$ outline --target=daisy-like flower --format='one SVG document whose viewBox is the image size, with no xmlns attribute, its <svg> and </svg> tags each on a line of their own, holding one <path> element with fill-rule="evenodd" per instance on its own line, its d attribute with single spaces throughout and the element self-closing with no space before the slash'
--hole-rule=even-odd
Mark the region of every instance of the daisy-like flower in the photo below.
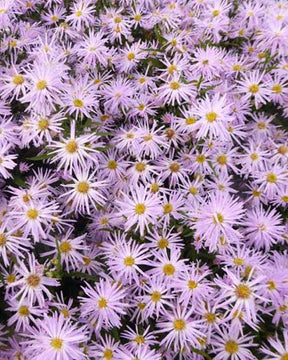
<svg viewBox="0 0 288 360">
<path fill-rule="evenodd" d="M 159 252 L 153 252 L 155 259 L 149 263 L 151 267 L 152 265 L 152 269 L 147 272 L 148 275 L 156 275 L 160 277 L 164 280 L 174 279 L 178 277 L 181 272 L 185 270 L 186 265 L 185 264 L 185 260 L 181 258 L 181 253 L 179 248 L 171 248 L 169 256 L 167 250 Z"/>
<path fill-rule="evenodd" d="M 156 221 L 161 212 L 160 201 L 157 195 L 151 193 L 148 189 L 141 186 L 136 186 L 130 190 L 131 195 L 123 194 L 123 199 L 117 200 L 117 204 L 119 211 L 118 215 L 124 217 L 125 221 L 125 231 L 129 230 L 132 226 L 136 225 L 135 231 L 139 229 L 141 237 L 144 235 L 144 230 L 147 229 L 150 224 L 154 225 Z"/>
<path fill-rule="evenodd" d="M 191 104 L 195 97 L 195 86 L 192 84 L 183 83 L 180 78 L 181 77 L 177 76 L 163 84 L 158 90 L 159 95 L 161 99 L 162 100 L 169 104 L 175 105 L 175 103 L 179 105 L 183 100 Z"/>
<path fill-rule="evenodd" d="M 253 245 L 257 249 L 263 248 L 268 252 L 271 246 L 281 240 L 284 233 L 284 227 L 281 223 L 281 217 L 279 213 L 277 213 L 275 209 L 272 209 L 265 211 L 261 205 L 249 211 L 245 220 L 245 234 L 249 240 L 247 244 Z"/>
<path fill-rule="evenodd" d="M 31 246 L 29 241 L 26 237 L 18 236 L 16 235 L 14 229 L 9 229 L 9 231 L 3 223 L 1 226 L 0 224 L 0 253 L 2 257 L 4 263 L 7 267 L 10 263 L 9 255 L 12 254 L 18 256 L 19 258 L 23 258 L 27 253 L 30 246 Z"/>
<path fill-rule="evenodd" d="M 73 229 L 69 229 L 66 234 L 62 238 L 58 240 L 57 238 L 49 236 L 49 239 L 42 242 L 46 245 L 53 248 L 53 250 L 42 253 L 42 256 L 48 256 L 53 254 L 56 258 L 59 250 L 61 258 L 61 265 L 65 265 L 67 272 L 69 272 L 71 267 L 74 270 L 78 268 L 80 264 L 84 262 L 82 251 L 88 249 L 84 241 L 86 234 L 73 238 L 71 237 Z"/>
<path fill-rule="evenodd" d="M 79 57 L 83 58 L 84 63 L 91 67 L 95 67 L 98 61 L 104 66 L 107 66 L 108 51 L 105 45 L 104 33 L 100 31 L 96 33 L 90 29 L 88 35 L 83 35 L 83 40 L 76 45 L 76 52 Z"/>
<path fill-rule="evenodd" d="M 257 322 L 257 312 L 258 310 L 257 303 L 264 303 L 268 301 L 261 296 L 266 285 L 262 281 L 266 278 L 262 275 L 257 276 L 252 278 L 254 272 L 252 267 L 252 269 L 249 273 L 247 280 L 244 280 L 227 269 L 225 270 L 231 282 L 229 283 L 219 279 L 216 279 L 215 282 L 221 289 L 221 293 L 219 293 L 219 300 L 226 300 L 225 303 L 234 306 L 230 313 L 235 314 L 236 310 L 239 314 L 239 312 L 244 311 L 247 316 L 248 320 L 252 320 L 253 322 Z"/>
<path fill-rule="evenodd" d="M 12 160 L 14 160 L 18 157 L 17 156 L 16 154 L 9 154 L 9 151 L 11 148 L 9 144 L 5 144 L 1 146 L 0 151 L 0 175 L 4 177 L 4 179 L 11 177 L 10 171 L 16 166 L 16 163 Z"/>
<path fill-rule="evenodd" d="M 283 185 L 287 184 L 288 178 L 288 172 L 281 166 L 277 164 L 273 165 L 272 167 L 269 163 L 264 170 L 256 173 L 255 176 L 256 180 L 256 183 L 260 185 L 260 190 L 263 190 L 267 196 L 268 199 L 272 199 L 276 194 L 280 186 L 285 186 Z"/>
<path fill-rule="evenodd" d="M 197 138 L 204 138 L 208 135 L 211 139 L 218 138 L 221 140 L 227 140 L 231 137 L 227 125 L 232 122 L 231 110 L 230 106 L 227 102 L 226 96 L 220 96 L 220 94 L 216 94 L 212 99 L 207 94 L 205 99 L 200 102 L 194 111 L 195 115 L 196 115 L 200 118 L 196 123 L 194 129 L 197 129 Z"/>
<path fill-rule="evenodd" d="M 28 327 L 27 336 L 27 340 L 23 341 L 23 345 L 25 345 L 24 355 L 35 360 L 67 360 L 71 357 L 76 360 L 82 360 L 87 359 L 83 349 L 78 345 L 85 344 L 88 339 L 86 326 L 77 327 L 76 325 L 72 324 L 70 320 L 64 318 L 62 314 L 53 313 L 52 316 L 44 315 L 44 320 L 40 319 L 36 321 L 34 326 Z"/>
<path fill-rule="evenodd" d="M 23 301 L 27 300 L 30 305 L 33 305 L 37 301 L 40 306 L 43 307 L 45 303 L 45 297 L 52 298 L 52 293 L 48 290 L 47 286 L 59 286 L 58 281 L 55 279 L 49 278 L 44 275 L 44 265 L 39 264 L 36 260 L 34 254 L 28 254 L 28 265 L 27 267 L 23 261 L 19 261 L 19 265 L 16 267 L 19 274 L 20 279 L 8 284 L 8 288 L 16 288 L 15 295 L 11 298 L 13 299 L 19 298 L 19 304 L 21 305 Z"/>
<path fill-rule="evenodd" d="M 67 16 L 65 20 L 71 23 L 74 28 L 78 31 L 80 31 L 82 26 L 84 25 L 88 27 L 91 22 L 92 24 L 93 18 L 94 9 L 93 5 L 90 0 L 78 0 L 80 1 L 74 3 L 71 15 Z"/>
<path fill-rule="evenodd" d="M 258 108 L 260 104 L 265 104 L 269 99 L 270 91 L 265 84 L 263 80 L 264 74 L 259 72 L 258 70 L 242 75 L 242 80 L 236 82 L 238 83 L 237 92 L 241 94 L 245 100 L 249 100 L 252 96 L 255 102 L 255 106 Z"/>
<path fill-rule="evenodd" d="M 81 169 L 75 171 L 75 177 L 71 177 L 75 183 L 62 185 L 71 190 L 69 190 L 60 196 L 65 197 L 67 202 L 71 203 L 71 209 L 82 214 L 90 214 L 90 209 L 92 208 L 96 209 L 96 204 L 104 205 L 106 198 L 99 190 L 103 189 L 107 184 L 106 180 L 100 181 L 95 181 L 95 170 L 93 173 L 89 174 L 87 170 L 79 170 Z"/>
<path fill-rule="evenodd" d="M 165 281 L 156 275 L 149 278 L 146 284 L 144 285 L 143 290 L 146 293 L 140 297 L 141 302 L 145 304 L 145 310 L 142 317 L 146 319 L 152 316 L 153 317 L 159 318 L 160 315 L 164 313 L 167 306 L 170 307 L 171 305 L 171 301 L 174 297 L 170 292 Z"/>
<path fill-rule="evenodd" d="M 45 202 L 40 202 L 38 201 L 34 203 L 23 203 L 22 207 L 11 211 L 10 214 L 12 218 L 16 225 L 16 229 L 21 229 L 23 232 L 23 237 L 26 238 L 30 235 L 32 235 L 34 242 L 38 242 L 42 239 L 47 239 L 47 234 L 44 230 L 54 221 L 60 221 L 56 217 L 59 212 L 58 205 L 54 202 L 49 203 Z"/>
<path fill-rule="evenodd" d="M 115 359 L 117 348 L 118 350 L 119 343 L 114 340 L 110 335 L 105 335 L 105 338 L 101 336 L 99 336 L 100 340 L 101 341 L 95 342 L 94 341 L 90 347 L 90 351 L 89 352 L 90 356 L 94 356 L 95 358 L 106 359 Z"/>
<path fill-rule="evenodd" d="M 254 356 L 250 350 L 250 348 L 257 346 L 253 341 L 253 337 L 248 335 L 240 335 L 238 330 L 233 326 L 228 329 L 223 328 L 223 330 L 212 337 L 211 343 L 213 347 L 213 352 L 216 354 L 214 358 L 216 360 L 229 360 L 227 359 L 236 360 L 256 360 L 255 356 Z"/>
<path fill-rule="evenodd" d="M 210 251 L 215 251 L 220 242 L 221 241 L 225 240 L 229 242 L 234 242 L 240 238 L 241 238 L 241 233 L 233 228 L 236 226 L 243 217 L 244 213 L 243 205 L 237 201 L 237 199 L 232 197 L 226 193 L 218 193 L 209 195 L 209 201 L 200 207 L 199 213 L 195 212 L 196 222 L 192 226 L 196 231 L 195 236 L 203 237 L 207 246 L 209 247 Z"/>
<path fill-rule="evenodd" d="M 120 319 L 126 312 L 127 304 L 123 301 L 125 298 L 125 290 L 117 283 L 113 283 L 112 285 L 109 279 L 104 280 L 100 278 L 100 282 L 95 283 L 94 287 L 87 283 L 85 287 L 82 288 L 86 297 L 79 297 L 81 305 L 80 309 L 82 317 L 86 318 L 91 325 L 97 333 L 103 328 L 108 329 L 114 326 L 119 327 L 121 323 Z"/>
<path fill-rule="evenodd" d="M 144 331 L 144 332 L 140 331 L 140 330 L 136 324 L 136 329 L 134 330 L 128 326 L 126 331 L 123 332 L 123 338 L 127 339 L 129 341 L 126 347 L 130 350 L 135 350 L 140 347 L 144 347 L 148 347 L 152 346 L 156 344 L 155 337 L 153 334 L 149 333 L 149 325 Z"/>
<path fill-rule="evenodd" d="M 96 152 L 93 148 L 87 146 L 90 142 L 97 140 L 96 134 L 85 135 L 81 135 L 77 137 L 75 133 L 76 129 L 75 121 L 71 121 L 70 137 L 67 139 L 61 137 L 61 141 L 54 141 L 49 145 L 53 149 L 52 154 L 54 155 L 51 160 L 51 163 L 59 162 L 57 168 L 59 171 L 63 166 L 65 171 L 70 170 L 71 172 L 73 167 L 77 166 L 83 169 L 87 167 L 87 162 L 89 159 L 92 163 L 96 163 L 96 159 L 91 154 L 91 152 Z"/>
<path fill-rule="evenodd" d="M 27 300 L 25 302 L 25 300 L 20 303 L 15 300 L 11 300 L 9 304 L 10 306 L 7 310 L 14 313 L 9 319 L 8 321 L 8 325 L 10 326 L 14 324 L 15 324 L 15 329 L 17 332 L 21 329 L 25 331 L 26 329 L 29 325 L 30 321 L 34 322 L 36 319 L 36 317 L 41 317 L 43 314 L 43 310 L 36 306 L 29 304 Z"/>
<path fill-rule="evenodd" d="M 176 291 L 180 293 L 179 302 L 183 303 L 185 307 L 186 306 L 191 303 L 191 307 L 197 307 L 207 299 L 212 292 L 212 288 L 207 280 L 207 276 L 210 274 L 210 270 L 205 270 L 200 267 L 193 262 L 186 270 L 179 275 L 179 278 L 175 279 L 174 283 L 174 287 Z"/>
<path fill-rule="evenodd" d="M 274 338 L 269 338 L 269 342 L 270 348 L 266 346 L 261 348 L 261 352 L 266 355 L 265 356 L 265 360 L 286 360 L 288 357 L 288 330 L 283 330 L 284 344 L 277 336 Z"/>
<path fill-rule="evenodd" d="M 179 304 L 174 304 L 173 310 L 165 312 L 162 319 L 158 324 L 159 330 L 156 331 L 159 333 L 168 333 L 163 339 L 160 344 L 168 347 L 172 347 L 175 351 L 179 351 L 184 348 L 188 346 L 198 347 L 198 338 L 204 338 L 205 336 L 201 330 L 202 326 L 202 321 L 193 319 L 192 314 L 193 310 L 185 308 L 181 308 Z"/>
<path fill-rule="evenodd" d="M 127 241 L 124 237 L 120 237 L 120 239 L 116 238 L 116 242 L 114 244 L 115 251 L 111 254 L 107 252 L 107 264 L 108 264 L 110 273 L 113 274 L 113 278 L 118 279 L 124 283 L 128 282 L 130 285 L 134 281 L 139 282 L 139 274 L 146 276 L 140 266 L 143 265 L 148 264 L 147 257 L 147 250 L 144 245 L 138 244 L 131 239 Z"/>
</svg>

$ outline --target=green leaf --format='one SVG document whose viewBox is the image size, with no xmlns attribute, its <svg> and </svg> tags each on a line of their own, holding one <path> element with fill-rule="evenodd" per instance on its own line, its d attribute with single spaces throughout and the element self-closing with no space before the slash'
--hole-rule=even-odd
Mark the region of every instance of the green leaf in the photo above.
<svg viewBox="0 0 288 360">
<path fill-rule="evenodd" d="M 50 153 L 48 154 L 43 154 L 33 157 L 27 158 L 27 160 L 36 161 L 40 161 L 54 157 L 52 156 L 54 155 Z"/>
</svg>

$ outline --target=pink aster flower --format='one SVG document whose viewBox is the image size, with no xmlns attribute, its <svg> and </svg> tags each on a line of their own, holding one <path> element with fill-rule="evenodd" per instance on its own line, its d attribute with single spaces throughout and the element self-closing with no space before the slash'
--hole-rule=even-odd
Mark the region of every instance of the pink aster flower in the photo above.
<svg viewBox="0 0 288 360">
<path fill-rule="evenodd" d="M 29 339 L 23 341 L 23 345 L 25 345 L 24 355 L 28 357 L 32 357 L 36 360 L 67 360 L 71 357 L 76 360 L 84 360 L 86 356 L 82 348 L 78 346 L 84 343 L 88 340 L 87 329 L 85 326 L 78 327 L 69 320 L 65 319 L 63 315 L 58 316 L 56 312 L 50 316 L 44 315 L 44 319 L 36 321 L 34 326 L 29 327 L 26 337 Z"/>
<path fill-rule="evenodd" d="M 141 186 L 137 186 L 130 190 L 131 195 L 125 194 L 123 192 L 123 199 L 117 200 L 117 204 L 119 211 L 118 215 L 124 217 L 125 221 L 125 231 L 129 230 L 132 226 L 136 225 L 135 231 L 139 229 L 141 237 L 144 235 L 144 230 L 148 228 L 149 224 L 155 224 L 157 219 L 161 212 L 160 201 L 157 195 L 151 193 L 148 189 Z"/>
</svg>

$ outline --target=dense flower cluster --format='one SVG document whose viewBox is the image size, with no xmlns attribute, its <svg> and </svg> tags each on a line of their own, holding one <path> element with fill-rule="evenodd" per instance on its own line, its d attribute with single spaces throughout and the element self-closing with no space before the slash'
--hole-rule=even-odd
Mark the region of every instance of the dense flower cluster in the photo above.
<svg viewBox="0 0 288 360">
<path fill-rule="evenodd" d="M 288 99 L 288 2 L 283 0 L 0 0 L 0 319 L 0 360 L 205 360 L 253 360 L 288 360 L 288 139 L 287 135 Z"/>
</svg>

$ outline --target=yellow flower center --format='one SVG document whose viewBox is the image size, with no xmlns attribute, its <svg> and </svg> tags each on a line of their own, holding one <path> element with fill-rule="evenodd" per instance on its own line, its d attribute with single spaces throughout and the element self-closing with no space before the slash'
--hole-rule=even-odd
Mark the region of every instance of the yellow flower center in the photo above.
<svg viewBox="0 0 288 360">
<path fill-rule="evenodd" d="M 7 239 L 5 234 L 3 233 L 1 234 L 0 235 L 0 246 L 4 246 L 6 243 Z"/>
<path fill-rule="evenodd" d="M 30 219 L 28 220 L 35 220 L 38 216 L 38 211 L 35 209 L 29 209 L 26 214 L 28 215 L 26 216 Z"/>
<path fill-rule="evenodd" d="M 85 257 L 82 258 L 85 265 L 85 266 L 89 266 L 90 265 L 92 260 L 91 259 L 91 258 L 83 256 Z"/>
<path fill-rule="evenodd" d="M 145 213 L 146 209 L 146 206 L 144 204 L 140 203 L 139 203 L 137 204 L 136 204 L 135 208 L 135 212 L 137 215 L 141 215 Z"/>
<path fill-rule="evenodd" d="M 278 179 L 276 174 L 272 173 L 269 173 L 267 176 L 266 180 L 268 181 L 266 182 L 272 183 L 276 183 Z"/>
<path fill-rule="evenodd" d="M 288 195 L 283 195 L 281 198 L 282 201 L 286 203 L 288 203 Z"/>
<path fill-rule="evenodd" d="M 79 11 L 76 11 L 75 16 L 78 17 L 82 16 L 82 14 L 83 14 L 81 10 L 77 10 Z"/>
<path fill-rule="evenodd" d="M 251 290 L 250 289 L 247 285 L 243 284 L 239 284 L 237 287 L 236 285 L 235 294 L 239 299 L 247 299 L 249 298 L 251 294 Z"/>
<path fill-rule="evenodd" d="M 174 268 L 173 264 L 169 263 L 167 265 L 166 263 L 163 267 L 163 270 L 164 274 L 168 276 L 172 276 L 175 272 L 175 266 Z"/>
<path fill-rule="evenodd" d="M 177 66 L 173 65 L 170 65 L 168 68 L 168 72 L 169 74 L 173 74 L 174 71 L 177 70 Z"/>
<path fill-rule="evenodd" d="M 222 165 L 226 165 L 227 163 L 227 156 L 224 154 L 223 154 L 219 156 L 218 155 L 217 160 L 218 164 Z"/>
<path fill-rule="evenodd" d="M 217 118 L 217 113 L 213 112 L 210 112 L 206 114 L 206 118 L 209 123 L 213 123 Z"/>
<path fill-rule="evenodd" d="M 135 22 L 136 21 L 140 21 L 142 17 L 140 14 L 136 14 L 134 17 Z"/>
<path fill-rule="evenodd" d="M 125 266 L 130 267 L 132 267 L 134 265 L 135 261 L 133 257 L 131 256 L 127 256 L 124 260 L 124 262 Z"/>
<path fill-rule="evenodd" d="M 186 125 L 191 125 L 195 123 L 196 123 L 196 118 L 194 117 L 187 117 L 185 121 Z"/>
<path fill-rule="evenodd" d="M 170 85 L 170 89 L 174 90 L 178 90 L 180 87 L 180 83 L 176 81 L 172 81 L 171 83 L 170 81 L 169 87 Z"/>
<path fill-rule="evenodd" d="M 272 91 L 276 93 L 277 94 L 283 93 L 282 92 L 282 87 L 279 83 L 278 85 L 274 85 L 272 88 Z"/>
<path fill-rule="evenodd" d="M 281 356 L 281 360 L 288 360 L 288 353 L 286 353 Z"/>
<path fill-rule="evenodd" d="M 278 148 L 278 153 L 282 155 L 286 155 L 286 154 L 288 151 L 288 147 L 284 145 L 280 145 Z"/>
<path fill-rule="evenodd" d="M 112 360 L 113 356 L 113 353 L 111 349 L 105 349 L 104 353 L 103 354 L 103 358 L 107 360 Z"/>
<path fill-rule="evenodd" d="M 13 83 L 18 86 L 18 85 L 22 85 L 24 82 L 24 77 L 21 75 L 15 75 L 12 80 Z"/>
<path fill-rule="evenodd" d="M 74 99 L 73 102 L 74 106 L 78 108 L 82 108 L 84 105 L 83 101 L 80 99 Z"/>
<path fill-rule="evenodd" d="M 34 274 L 32 274 L 27 277 L 26 281 L 29 286 L 33 288 L 37 288 L 40 284 L 41 283 L 41 279 L 38 275 Z"/>
<path fill-rule="evenodd" d="M 221 225 L 224 221 L 224 216 L 220 213 L 215 213 L 217 214 L 213 216 L 213 223 L 216 225 L 220 223 Z"/>
<path fill-rule="evenodd" d="M 59 18 L 55 15 L 54 14 L 51 18 L 52 21 L 57 21 L 58 19 Z"/>
<path fill-rule="evenodd" d="M 188 283 L 188 287 L 191 291 L 192 290 L 198 287 L 197 281 L 196 283 L 194 280 L 189 280 Z"/>
<path fill-rule="evenodd" d="M 257 153 L 252 153 L 250 156 L 251 160 L 253 161 L 258 160 L 259 156 Z"/>
<path fill-rule="evenodd" d="M 233 264 L 240 266 L 244 265 L 244 259 L 240 258 L 236 257 L 238 258 L 234 258 L 233 262 L 235 263 Z"/>
<path fill-rule="evenodd" d="M 255 94 L 259 92 L 259 86 L 256 84 L 251 85 L 249 87 L 249 91 L 253 94 Z"/>
<path fill-rule="evenodd" d="M 44 131 L 47 130 L 49 126 L 49 122 L 47 118 L 43 118 L 39 120 L 38 123 L 38 128 L 40 131 Z"/>
<path fill-rule="evenodd" d="M 151 301 L 156 302 L 160 301 L 161 300 L 161 296 L 162 296 L 160 292 L 158 291 L 154 291 L 151 295 Z"/>
<path fill-rule="evenodd" d="M 109 162 L 108 160 L 107 168 L 111 170 L 115 170 L 117 167 L 118 166 L 116 161 L 114 160 L 110 160 Z"/>
<path fill-rule="evenodd" d="M 88 183 L 84 181 L 81 182 L 80 181 L 77 185 L 77 188 L 78 192 L 82 193 L 83 194 L 87 194 L 89 190 L 90 187 Z"/>
<path fill-rule="evenodd" d="M 127 58 L 130 62 L 131 61 L 135 59 L 135 54 L 133 53 L 128 53 Z"/>
<path fill-rule="evenodd" d="M 206 158 L 206 156 L 202 154 L 198 154 L 200 155 L 197 155 L 196 160 L 196 162 L 201 164 L 205 162 Z"/>
<path fill-rule="evenodd" d="M 134 340 L 138 345 L 145 344 L 145 338 L 141 335 L 137 335 Z"/>
<path fill-rule="evenodd" d="M 233 70 L 236 71 L 242 70 L 243 67 L 241 66 L 243 65 L 237 64 L 233 66 Z"/>
<path fill-rule="evenodd" d="M 196 195 L 198 193 L 198 189 L 195 187 L 191 187 L 190 186 L 189 191 L 192 195 Z"/>
<path fill-rule="evenodd" d="M 72 140 L 70 140 L 66 145 L 66 149 L 68 153 L 72 153 L 70 154 L 75 153 L 78 149 L 78 145 L 76 141 Z"/>
<path fill-rule="evenodd" d="M 183 331 L 186 327 L 186 322 L 182 319 L 178 319 L 174 320 L 174 330 L 179 331 Z"/>
<path fill-rule="evenodd" d="M 98 307 L 101 309 L 107 308 L 107 300 L 104 298 L 100 298 L 98 301 Z"/>
<path fill-rule="evenodd" d="M 269 281 L 267 282 L 268 288 L 268 289 L 272 291 L 276 289 L 276 285 L 274 281 Z"/>
<path fill-rule="evenodd" d="M 173 205 L 170 203 L 166 203 L 168 204 L 164 204 L 163 207 L 163 213 L 166 214 L 171 213 L 173 210 Z"/>
<path fill-rule="evenodd" d="M 257 123 L 257 127 L 259 130 L 263 130 L 267 128 L 267 124 L 265 122 L 261 122 L 261 121 Z"/>
<path fill-rule="evenodd" d="M 114 22 L 118 24 L 121 23 L 122 19 L 121 16 L 117 16 L 114 18 Z"/>
<path fill-rule="evenodd" d="M 61 312 L 64 317 L 64 318 L 68 318 L 69 316 L 69 312 L 67 308 L 63 308 L 61 311 Z"/>
<path fill-rule="evenodd" d="M 220 11 L 216 9 L 215 10 L 214 9 L 212 13 L 213 17 L 214 17 L 218 16 L 220 13 Z"/>
<path fill-rule="evenodd" d="M 174 162 L 170 164 L 170 168 L 169 166 L 171 172 L 175 173 L 179 171 L 180 167 L 180 165 L 178 163 Z"/>
<path fill-rule="evenodd" d="M 37 82 L 36 87 L 37 90 L 41 91 L 47 88 L 47 82 L 45 80 L 41 80 Z"/>
<path fill-rule="evenodd" d="M 11 283 L 15 282 L 16 278 L 17 277 L 13 274 L 8 274 L 10 275 L 7 275 L 6 279 L 7 283 Z"/>
<path fill-rule="evenodd" d="M 135 167 L 136 171 L 141 172 L 145 171 L 146 167 L 146 164 L 142 162 L 137 162 L 139 163 L 136 163 Z"/>
<path fill-rule="evenodd" d="M 207 322 L 212 324 L 213 323 L 216 321 L 216 315 L 213 313 L 209 312 L 205 314 L 205 318 Z"/>
<path fill-rule="evenodd" d="M 158 247 L 161 249 L 167 248 L 169 245 L 169 243 L 167 239 L 166 238 L 162 238 L 158 240 Z"/>
<path fill-rule="evenodd" d="M 30 312 L 28 307 L 23 305 L 24 306 L 20 306 L 18 310 L 18 314 L 21 316 L 26 317 L 30 315 Z"/>
<path fill-rule="evenodd" d="M 59 338 L 53 338 L 52 340 L 51 338 L 50 346 L 51 344 L 52 348 L 56 350 L 57 351 L 61 350 L 63 345 L 63 340 Z"/>
<path fill-rule="evenodd" d="M 237 343 L 233 340 L 228 340 L 225 345 L 225 351 L 229 353 L 230 354 L 234 354 L 238 352 L 239 347 Z"/>
<path fill-rule="evenodd" d="M 65 254 L 70 252 L 72 249 L 72 247 L 69 241 L 62 241 L 59 247 L 61 252 Z"/>
</svg>

